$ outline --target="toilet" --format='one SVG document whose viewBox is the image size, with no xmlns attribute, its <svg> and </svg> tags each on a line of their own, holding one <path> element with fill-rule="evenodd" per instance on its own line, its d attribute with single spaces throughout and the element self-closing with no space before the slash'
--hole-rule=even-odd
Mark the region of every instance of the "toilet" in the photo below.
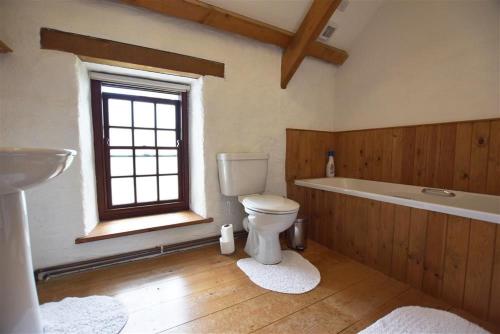
<svg viewBox="0 0 500 334">
<path fill-rule="evenodd" d="M 280 262 L 282 257 L 279 239 L 279 234 L 289 228 L 296 219 L 299 208 L 299 203 L 281 196 L 268 194 L 263 194 L 266 183 L 268 160 L 268 155 L 264 153 L 219 153 L 217 157 L 220 187 L 223 195 L 228 196 L 238 196 L 238 200 L 242 204 L 247 215 L 243 220 L 243 227 L 249 232 L 245 248 L 246 253 L 262 264 L 276 264 Z"/>
</svg>

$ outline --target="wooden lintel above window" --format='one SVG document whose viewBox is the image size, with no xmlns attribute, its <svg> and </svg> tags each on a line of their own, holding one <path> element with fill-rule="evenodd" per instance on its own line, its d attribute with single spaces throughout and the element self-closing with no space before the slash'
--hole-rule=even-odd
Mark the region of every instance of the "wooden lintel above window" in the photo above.
<svg viewBox="0 0 500 334">
<path fill-rule="evenodd" d="M 0 53 L 8 53 L 12 52 L 12 49 L 7 46 L 6 44 L 1 41 L 0 42 Z"/>
<path fill-rule="evenodd" d="M 202 75 L 209 75 L 224 78 L 224 64 L 222 63 L 195 57 L 140 46 L 109 40 L 46 28 L 41 28 L 41 48 L 68 52 L 72 53 L 84 60 L 96 60 L 103 63 L 118 63 L 128 67 L 145 69 L 150 71 L 156 69 L 197 74 Z"/>
<path fill-rule="evenodd" d="M 154 12 L 195 22 L 215 28 L 219 30 L 244 36 L 261 42 L 275 45 L 285 49 L 289 46 L 295 34 L 282 29 L 223 9 L 197 0 L 121 0 L 122 2 L 149 10 Z M 308 44 L 305 52 L 307 56 L 311 56 L 336 65 L 342 65 L 348 57 L 348 53 L 344 50 L 327 45 L 319 42 L 314 41 Z"/>
</svg>

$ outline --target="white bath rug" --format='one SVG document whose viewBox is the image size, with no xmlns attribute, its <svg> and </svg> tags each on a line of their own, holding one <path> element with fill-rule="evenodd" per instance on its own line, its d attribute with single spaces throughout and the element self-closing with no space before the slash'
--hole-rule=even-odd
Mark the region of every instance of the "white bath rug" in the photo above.
<svg viewBox="0 0 500 334">
<path fill-rule="evenodd" d="M 110 334 L 117 334 L 123 329 L 128 319 L 127 311 L 123 304 L 111 297 L 103 296 L 89 296 L 91 297 L 79 298 L 70 297 L 57 302 L 52 302 L 41 305 L 41 314 L 45 334 Z"/>
<path fill-rule="evenodd" d="M 258 262 L 252 258 L 247 258 L 238 260 L 237 265 L 254 283 L 266 289 L 283 293 L 298 294 L 304 293 L 313 289 L 320 283 L 320 274 L 317 268 L 295 251 L 286 250 L 282 252 L 282 260 L 279 264 L 273 265 L 265 265 Z"/>
<path fill-rule="evenodd" d="M 488 332 L 476 325 L 452 313 L 440 310 L 429 308 L 414 306 L 400 307 L 390 313 L 359 333 L 360 334 L 376 334 L 385 333 L 389 334 L 393 333 L 418 334 L 424 333 L 445 334 L 454 333 L 473 334 L 487 334 Z"/>
</svg>

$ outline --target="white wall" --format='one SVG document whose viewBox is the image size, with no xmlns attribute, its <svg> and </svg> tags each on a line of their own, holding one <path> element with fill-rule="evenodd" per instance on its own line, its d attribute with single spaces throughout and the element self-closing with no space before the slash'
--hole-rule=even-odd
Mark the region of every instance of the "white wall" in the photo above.
<svg viewBox="0 0 500 334">
<path fill-rule="evenodd" d="M 486 1 L 395 1 L 387 0 L 372 18 L 351 49 L 349 59 L 336 73 L 334 128 L 338 130 L 355 129 L 500 117 L 499 100 L 500 91 L 499 78 L 499 28 L 500 2 L 496 0 Z"/>
<path fill-rule="evenodd" d="M 335 67 L 309 58 L 303 63 L 285 91 L 280 89 L 280 49 L 235 36 L 217 32 L 195 24 L 158 15 L 112 2 L 100 1 L 26 1 L 3 0 L 0 4 L 1 39 L 14 49 L 14 54 L 0 56 L 0 145 L 77 148 L 80 155 L 67 173 L 27 193 L 33 256 L 35 268 L 42 267 L 216 235 L 221 224 L 232 223 L 240 227 L 241 207 L 234 199 L 226 199 L 219 194 L 215 154 L 222 151 L 261 151 L 270 153 L 270 159 L 267 191 L 284 195 L 285 127 L 329 130 L 333 128 L 334 99 L 333 94 Z M 204 122 L 204 136 L 193 134 L 203 153 L 206 167 L 199 189 L 205 188 L 207 215 L 215 218 L 215 224 L 199 225 L 78 245 L 74 245 L 74 239 L 83 235 L 86 228 L 96 223 L 93 185 L 87 181 L 93 179 L 91 141 L 91 132 L 87 131 L 90 119 L 84 73 L 80 62 L 71 54 L 39 49 L 39 27 L 46 27 L 95 36 L 219 61 L 226 63 L 226 78 L 205 77 L 203 81 L 202 104 L 205 115 L 199 115 Z"/>
</svg>

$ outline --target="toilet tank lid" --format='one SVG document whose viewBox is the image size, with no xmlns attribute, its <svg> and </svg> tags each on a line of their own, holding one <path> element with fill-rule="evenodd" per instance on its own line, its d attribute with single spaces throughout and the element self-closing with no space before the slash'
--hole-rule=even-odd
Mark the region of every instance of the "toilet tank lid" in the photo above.
<svg viewBox="0 0 500 334">
<path fill-rule="evenodd" d="M 268 158 L 268 154 L 266 153 L 218 153 L 217 156 L 217 160 L 267 160 Z"/>
</svg>

